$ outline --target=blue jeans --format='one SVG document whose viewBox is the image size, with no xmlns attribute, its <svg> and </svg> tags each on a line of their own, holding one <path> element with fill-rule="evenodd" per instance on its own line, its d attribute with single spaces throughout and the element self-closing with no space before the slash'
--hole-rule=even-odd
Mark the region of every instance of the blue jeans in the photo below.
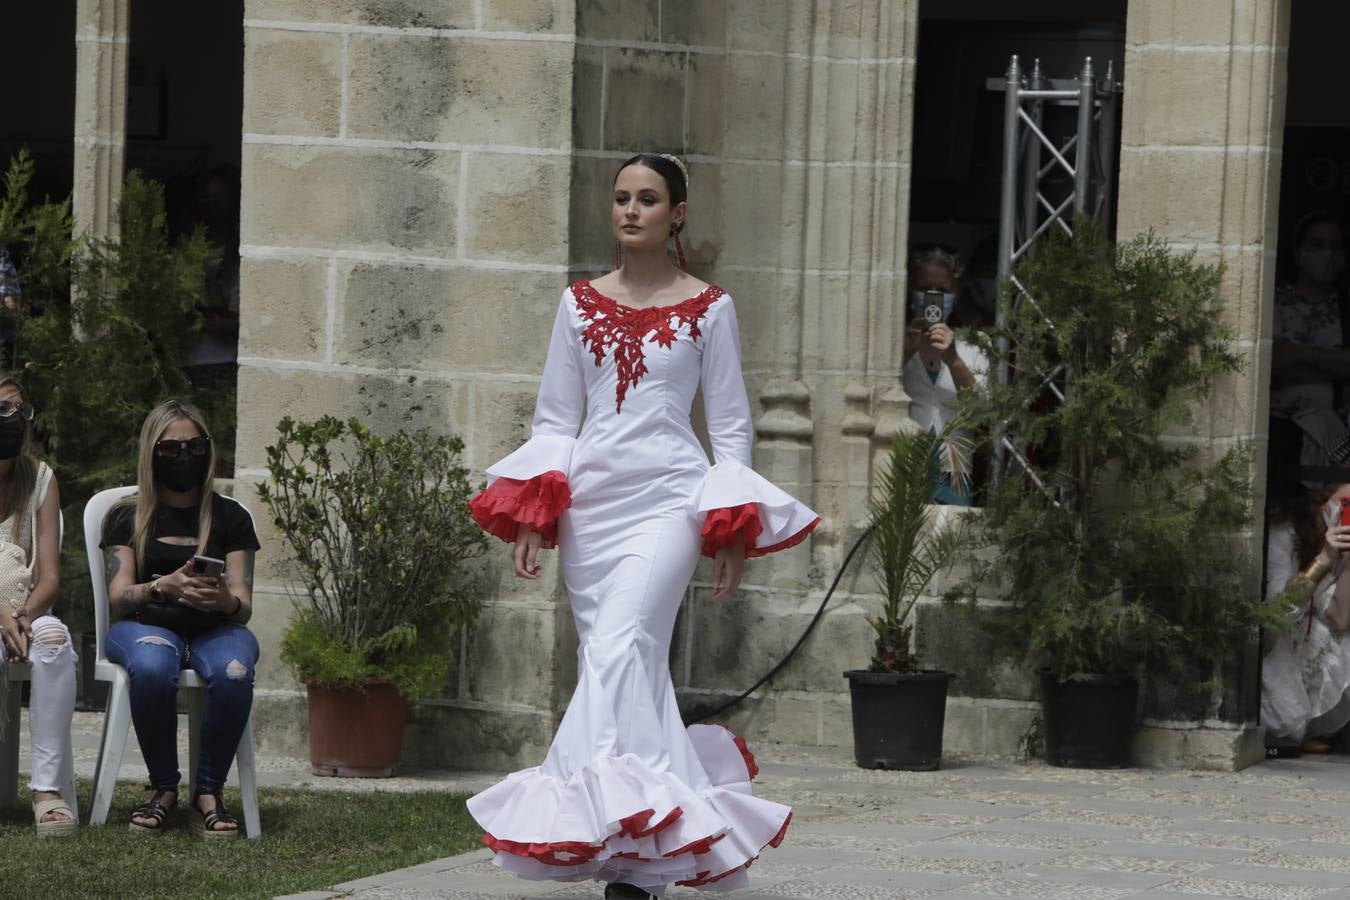
<svg viewBox="0 0 1350 900">
<path fill-rule="evenodd" d="M 105 639 L 107 659 L 126 669 L 130 677 L 130 705 L 133 724 L 154 788 L 176 790 L 180 780 L 176 748 L 177 696 L 180 670 L 186 666 L 196 672 L 207 685 L 200 735 L 201 742 L 195 788 L 197 792 L 217 793 L 223 785 L 251 710 L 254 671 L 260 650 L 256 638 L 242 625 L 228 623 L 208 630 L 187 641 L 174 631 L 124 618 L 111 624 Z"/>
</svg>

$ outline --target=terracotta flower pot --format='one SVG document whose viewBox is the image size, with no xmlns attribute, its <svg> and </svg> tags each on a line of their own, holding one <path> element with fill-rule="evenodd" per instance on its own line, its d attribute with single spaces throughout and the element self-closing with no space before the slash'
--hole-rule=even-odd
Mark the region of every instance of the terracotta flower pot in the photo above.
<svg viewBox="0 0 1350 900">
<path fill-rule="evenodd" d="M 345 689 L 329 689 L 307 682 L 311 764 L 314 775 L 349 777 L 391 777 L 397 769 L 405 726 L 406 701 L 394 687 L 383 681 L 371 680 L 363 688 Z"/>
</svg>

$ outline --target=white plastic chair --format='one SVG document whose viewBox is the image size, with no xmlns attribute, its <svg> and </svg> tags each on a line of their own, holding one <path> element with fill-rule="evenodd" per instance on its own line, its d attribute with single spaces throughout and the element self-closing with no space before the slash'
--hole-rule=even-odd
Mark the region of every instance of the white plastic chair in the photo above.
<svg viewBox="0 0 1350 900">
<path fill-rule="evenodd" d="M 24 807 L 24 801 L 20 799 L 18 785 L 20 738 L 21 684 L 30 680 L 31 667 L 27 664 L 12 663 L 0 661 L 0 676 L 8 681 L 5 700 L 6 708 L 0 731 L 0 806 Z M 72 752 L 66 754 L 61 775 L 60 794 L 72 811 L 72 817 L 78 821 L 79 814 Z M 58 552 L 64 535 L 64 521 L 62 515 L 58 541 Z"/>
<path fill-rule="evenodd" d="M 124 669 L 106 659 L 105 637 L 109 624 L 109 600 L 103 551 L 99 547 L 105 518 L 116 503 L 137 490 L 133 485 L 101 491 L 89 500 L 84 510 L 84 532 L 95 605 L 97 659 L 94 664 L 96 680 L 111 682 L 98 761 L 96 767 L 89 825 L 102 825 L 106 822 L 131 723 L 129 674 Z M 246 723 L 235 754 L 246 835 L 250 838 L 260 838 L 262 833 L 257 801 L 256 774 L 251 714 Z M 200 725 L 206 690 L 205 682 L 192 669 L 184 668 L 180 673 L 179 692 L 186 702 L 189 724 L 189 786 L 195 785 L 200 742 Z"/>
</svg>

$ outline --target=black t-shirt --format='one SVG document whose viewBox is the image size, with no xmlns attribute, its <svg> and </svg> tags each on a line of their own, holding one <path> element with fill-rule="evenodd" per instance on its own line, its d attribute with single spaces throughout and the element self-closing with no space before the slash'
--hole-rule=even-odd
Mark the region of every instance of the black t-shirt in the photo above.
<svg viewBox="0 0 1350 900">
<path fill-rule="evenodd" d="M 160 539 L 180 537 L 197 538 L 199 506 L 181 508 L 161 504 L 146 545 L 144 565 L 138 565 L 135 578 L 137 584 L 174 572 L 197 553 L 224 560 L 228 553 L 241 550 L 256 550 L 260 548 L 249 513 L 235 500 L 213 493 L 211 528 L 206 548 L 200 551 L 195 541 L 190 544 L 169 543 Z M 220 624 L 226 617 L 221 613 L 206 613 L 171 601 L 163 604 L 149 603 L 137 609 L 137 621 L 169 628 L 189 636 Z M 133 502 L 115 506 L 105 519 L 100 547 L 133 546 L 135 507 Z"/>
</svg>

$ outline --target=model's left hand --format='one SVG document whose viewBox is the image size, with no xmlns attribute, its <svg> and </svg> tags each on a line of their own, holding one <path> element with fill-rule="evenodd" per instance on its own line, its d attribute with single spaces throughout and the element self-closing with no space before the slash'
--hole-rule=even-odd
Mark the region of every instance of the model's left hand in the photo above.
<svg viewBox="0 0 1350 900">
<path fill-rule="evenodd" d="M 188 577 L 178 603 L 206 612 L 217 612 L 228 614 L 234 611 L 237 607 L 236 599 L 226 586 L 223 576 L 209 577 Z"/>
<path fill-rule="evenodd" d="M 745 558 L 744 534 L 738 534 L 736 543 L 717 550 L 714 556 L 713 578 L 715 591 L 711 598 L 713 600 L 720 600 L 730 596 L 737 590 L 743 574 Z"/>
</svg>

